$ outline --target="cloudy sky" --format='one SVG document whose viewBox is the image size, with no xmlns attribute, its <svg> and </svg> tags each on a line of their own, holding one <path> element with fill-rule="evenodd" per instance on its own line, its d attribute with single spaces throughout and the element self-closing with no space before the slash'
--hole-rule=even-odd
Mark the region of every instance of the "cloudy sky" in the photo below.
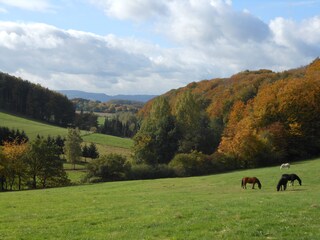
<svg viewBox="0 0 320 240">
<path fill-rule="evenodd" d="M 190 82 L 221 77 L 228 77 L 242 70 L 269 69 L 280 71 L 305 65 L 320 55 L 320 0 L 105 0 L 0 0 L 0 71 L 14 75 L 54 90 L 78 90 L 103 93 L 111 95 L 122 94 L 161 94 L 171 89 L 184 86 Z"/>
</svg>

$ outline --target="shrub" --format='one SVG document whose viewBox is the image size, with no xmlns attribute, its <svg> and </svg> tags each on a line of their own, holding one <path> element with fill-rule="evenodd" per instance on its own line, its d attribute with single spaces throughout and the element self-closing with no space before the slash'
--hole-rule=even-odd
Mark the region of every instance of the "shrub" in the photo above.
<svg viewBox="0 0 320 240">
<path fill-rule="evenodd" d="M 176 175 L 181 177 L 188 176 L 201 175 L 210 173 L 212 170 L 211 160 L 210 156 L 204 154 L 200 152 L 194 151 L 188 154 L 184 153 L 178 154 L 173 158 L 169 165 L 174 171 Z"/>
<path fill-rule="evenodd" d="M 175 177 L 174 170 L 167 165 L 165 164 L 154 165 L 142 164 L 134 164 L 136 165 L 132 165 L 130 173 L 130 179 L 136 179 L 134 180 L 141 179 L 147 179 L 164 178 Z"/>
<path fill-rule="evenodd" d="M 127 175 L 130 170 L 131 167 L 129 163 L 124 156 L 123 156 L 119 154 L 110 154 L 102 156 L 101 157 L 97 159 L 92 161 L 88 166 L 88 171 L 87 179 L 89 182 L 110 181 L 114 181 L 123 180 L 127 179 Z"/>
</svg>

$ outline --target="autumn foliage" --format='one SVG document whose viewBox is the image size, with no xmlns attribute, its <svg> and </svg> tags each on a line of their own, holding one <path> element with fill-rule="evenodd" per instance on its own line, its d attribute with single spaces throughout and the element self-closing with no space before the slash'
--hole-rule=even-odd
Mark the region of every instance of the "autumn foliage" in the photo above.
<svg viewBox="0 0 320 240">
<path fill-rule="evenodd" d="M 318 58 L 308 66 L 277 73 L 268 70 L 250 71 L 244 71 L 226 79 L 217 79 L 194 82 L 180 89 L 172 90 L 161 96 L 166 98 L 171 107 L 171 113 L 176 120 L 184 116 L 194 116 L 191 124 L 187 118 L 181 122 L 189 125 L 183 131 L 192 132 L 192 139 L 203 136 L 204 132 L 197 130 L 202 128 L 197 125 L 205 124 L 196 116 L 203 116 L 204 111 L 208 117 L 209 123 L 205 130 L 214 132 L 206 140 L 214 149 L 214 154 L 209 154 L 212 162 L 226 165 L 231 165 L 236 168 L 247 168 L 275 164 L 285 161 L 291 161 L 320 156 L 320 60 Z M 186 93 L 192 94 L 196 101 L 201 103 L 199 109 L 185 107 L 182 112 L 179 102 Z M 142 118 L 146 119 L 157 99 L 149 101 L 139 113 Z M 182 149 L 179 145 L 175 154 L 187 154 L 191 152 L 178 151 Z M 174 109 L 180 109 L 179 115 Z M 199 150 L 202 146 L 190 150 Z M 178 135 L 178 143 L 182 141 Z M 149 146 L 153 142 L 149 139 Z M 205 144 L 201 141 L 196 143 Z"/>
</svg>

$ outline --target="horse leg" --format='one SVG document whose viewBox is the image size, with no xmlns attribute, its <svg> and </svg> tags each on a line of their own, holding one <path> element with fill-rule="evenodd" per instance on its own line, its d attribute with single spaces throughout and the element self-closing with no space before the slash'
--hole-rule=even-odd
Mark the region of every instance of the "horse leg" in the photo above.
<svg viewBox="0 0 320 240">
<path fill-rule="evenodd" d="M 255 183 L 253 183 L 252 189 L 254 189 Z"/>
<path fill-rule="evenodd" d="M 246 189 L 246 184 L 244 180 L 242 180 L 242 188 L 245 189 Z"/>
</svg>

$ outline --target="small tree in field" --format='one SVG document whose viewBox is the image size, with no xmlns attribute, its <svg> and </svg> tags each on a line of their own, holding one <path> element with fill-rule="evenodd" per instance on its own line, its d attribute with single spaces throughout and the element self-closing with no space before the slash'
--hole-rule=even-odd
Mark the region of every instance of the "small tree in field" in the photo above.
<svg viewBox="0 0 320 240">
<path fill-rule="evenodd" d="M 88 148 L 88 157 L 93 158 L 91 159 L 95 159 L 99 157 L 99 153 L 95 144 L 93 143 L 92 142 Z"/>
<path fill-rule="evenodd" d="M 80 161 L 82 154 L 81 144 L 82 142 L 82 138 L 81 138 L 79 129 L 75 129 L 69 128 L 65 143 L 64 150 L 67 161 L 73 164 L 75 170 L 75 164 L 79 161 Z"/>
<path fill-rule="evenodd" d="M 27 163 L 28 175 L 31 180 L 31 187 L 36 190 L 38 183 L 41 183 L 42 188 L 58 186 L 63 186 L 68 184 L 67 176 L 63 168 L 63 163 L 59 156 L 59 150 L 57 146 L 53 142 L 43 138 L 38 138 L 30 143 L 30 150 L 27 159 Z"/>
</svg>

